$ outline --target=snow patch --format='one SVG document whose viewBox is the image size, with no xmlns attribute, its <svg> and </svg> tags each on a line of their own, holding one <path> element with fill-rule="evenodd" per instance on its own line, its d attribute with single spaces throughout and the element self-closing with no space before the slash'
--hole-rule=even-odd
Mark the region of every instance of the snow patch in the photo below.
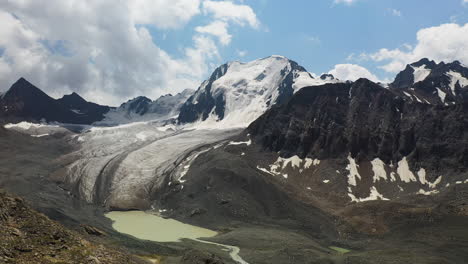
<svg viewBox="0 0 468 264">
<path fill-rule="evenodd" d="M 407 92 L 403 92 L 404 94 L 412 100 L 413 100 L 413 99 L 412 95 Z"/>
<path fill-rule="evenodd" d="M 442 103 L 445 103 L 446 93 L 439 88 L 436 88 L 437 90 L 438 95 L 441 100 Z"/>
<path fill-rule="evenodd" d="M 427 183 L 426 178 L 426 172 L 424 168 L 419 168 L 421 169 L 417 172 L 418 178 L 419 176 L 419 180 L 422 184 L 426 184 Z"/>
<path fill-rule="evenodd" d="M 391 172 L 390 175 L 390 180 L 391 182 L 395 182 L 396 180 L 396 173 L 395 172 Z"/>
<path fill-rule="evenodd" d="M 13 124 L 11 123 L 4 125 L 4 128 L 9 129 L 17 129 L 28 130 L 32 128 L 52 127 L 60 127 L 55 125 L 42 124 L 32 123 L 24 121 L 19 123 Z"/>
<path fill-rule="evenodd" d="M 463 87 L 468 86 L 468 79 L 464 77 L 458 72 L 451 71 L 447 73 L 447 74 L 450 79 L 450 87 L 452 91 L 453 94 L 456 95 L 456 90 L 455 90 L 457 82 L 463 89 Z"/>
<path fill-rule="evenodd" d="M 81 110 L 74 109 L 70 109 L 71 111 L 77 114 L 81 114 L 79 115 L 85 114 L 80 111 Z"/>
<path fill-rule="evenodd" d="M 374 183 L 382 179 L 386 181 L 387 179 L 387 174 L 385 168 L 385 163 L 381 160 L 378 158 L 375 159 L 371 161 L 372 167 L 373 173 L 374 171 L 373 181 Z"/>
<path fill-rule="evenodd" d="M 417 180 L 415 176 L 411 170 L 410 171 L 409 165 L 406 158 L 404 156 L 402 160 L 398 162 L 397 173 L 400 177 L 401 181 L 405 182 L 406 183 L 412 182 L 416 182 Z"/>
<path fill-rule="evenodd" d="M 356 178 L 361 179 L 361 175 L 359 174 L 358 169 L 359 165 L 357 165 L 355 161 L 351 156 L 351 154 L 349 154 L 348 158 L 349 164 L 347 165 L 346 170 L 348 170 L 350 172 L 348 176 L 348 184 L 354 186 L 358 185 L 357 184 Z"/>
<path fill-rule="evenodd" d="M 439 176 L 435 181 L 431 183 L 432 182 L 427 181 L 426 176 L 426 172 L 424 168 L 421 168 L 417 173 L 420 183 L 424 185 L 428 185 L 429 187 L 433 189 L 441 182 L 442 178 L 442 176 Z"/>
<path fill-rule="evenodd" d="M 289 158 L 285 158 L 279 157 L 277 159 L 273 164 L 269 165 L 270 170 L 257 166 L 257 169 L 266 172 L 271 175 L 278 176 L 283 176 L 284 178 L 288 178 L 288 174 L 281 172 L 285 169 L 289 166 L 293 169 L 299 169 L 299 173 L 302 173 L 305 169 L 309 169 L 312 166 L 316 166 L 320 164 L 320 160 L 307 158 L 303 159 L 299 158 L 300 157 L 296 155 Z"/>
<path fill-rule="evenodd" d="M 250 138 L 248 141 L 242 142 L 236 142 L 232 141 L 227 144 L 229 145 L 241 145 L 246 144 L 244 145 L 250 146 L 252 142 Z"/>
<path fill-rule="evenodd" d="M 298 168 L 299 168 L 303 160 L 301 159 L 296 155 L 286 159 L 279 157 L 277 161 L 274 163 L 277 164 L 282 163 L 282 169 L 285 169 L 291 162 L 291 166 L 293 169 L 297 167 Z"/>
<path fill-rule="evenodd" d="M 421 189 L 415 194 L 425 195 L 427 196 L 437 194 L 440 192 L 436 190 L 429 191 L 425 191 L 422 189 Z"/>
<path fill-rule="evenodd" d="M 426 65 L 423 65 L 419 67 L 412 67 L 414 70 L 414 74 L 413 72 L 414 78 L 414 83 L 420 82 L 425 80 L 429 75 L 431 72 L 431 70 L 427 68 L 426 69 Z"/>
<path fill-rule="evenodd" d="M 363 198 L 357 198 L 354 194 L 350 193 L 348 193 L 348 195 L 351 199 L 352 202 L 357 202 L 355 203 L 364 202 L 378 200 L 389 200 L 389 199 L 384 197 L 383 195 L 379 193 L 375 186 L 372 186 L 370 189 L 370 193 L 369 197 Z"/>
<path fill-rule="evenodd" d="M 442 178 L 442 176 L 440 176 L 432 183 L 428 182 L 429 187 L 433 189 L 436 188 L 437 185 L 441 182 Z"/>
<path fill-rule="evenodd" d="M 319 165 L 321 161 L 317 159 L 313 159 L 307 158 L 305 160 L 304 169 L 309 169 L 312 165 L 315 166 Z"/>
<path fill-rule="evenodd" d="M 30 136 L 37 138 L 46 137 L 44 136 L 49 136 L 48 132 L 47 134 L 32 135 Z"/>
<path fill-rule="evenodd" d="M 293 71 L 295 72 L 293 73 L 295 77 L 293 85 L 294 92 L 296 92 L 302 88 L 312 86 L 318 86 L 323 85 L 329 83 L 337 83 L 342 82 L 337 79 L 333 79 L 329 77 L 325 78 L 327 79 L 323 79 L 317 78 L 315 79 L 311 77 L 310 73 L 306 72 Z"/>
</svg>

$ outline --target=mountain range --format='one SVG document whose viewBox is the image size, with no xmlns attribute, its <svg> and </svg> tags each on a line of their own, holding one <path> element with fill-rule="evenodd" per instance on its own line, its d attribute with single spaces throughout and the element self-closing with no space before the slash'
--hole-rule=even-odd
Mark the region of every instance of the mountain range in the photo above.
<svg viewBox="0 0 468 264">
<path fill-rule="evenodd" d="M 459 62 L 439 63 L 426 59 L 410 64 L 389 84 L 375 83 L 369 80 L 341 81 L 328 74 L 315 78 L 297 63 L 281 56 L 273 56 L 247 63 L 233 62 L 222 65 L 195 91 L 187 90 L 175 95 L 167 95 L 154 100 L 140 96 L 114 108 L 89 103 L 74 93 L 56 101 L 22 78 L 0 98 L 2 120 L 6 123 L 0 130 L 0 143 L 22 155 L 19 148 L 47 154 L 40 158 L 41 164 L 48 157 L 46 168 L 40 167 L 43 175 L 54 182 L 48 197 L 59 194 L 110 210 L 147 210 L 162 216 L 221 231 L 219 243 L 236 244 L 250 263 L 310 263 L 311 256 L 325 263 L 390 263 L 397 258 L 403 263 L 459 263 L 468 256 L 462 248 L 468 246 L 466 235 L 468 168 L 468 69 Z M 8 154 L 0 167 L 15 172 L 26 158 L 8 160 Z M 83 219 L 72 209 L 52 211 L 65 219 Z M 335 256 L 324 245 L 335 245 L 357 252 Z M 43 178 L 27 171 L 27 183 L 42 186 Z M 67 125 L 61 123 L 87 124 L 82 132 L 67 131 Z M 10 123 L 42 120 L 59 123 L 53 124 Z M 31 195 L 41 195 L 46 192 L 27 192 Z M 45 149 L 50 143 L 60 147 Z M 35 155 L 30 164 L 37 164 Z M 42 203 L 44 199 L 32 199 Z"/>
<path fill-rule="evenodd" d="M 144 96 L 137 97 L 126 102 L 116 108 L 88 102 L 75 92 L 58 99 L 53 99 L 22 77 L 6 92 L 0 98 L 0 114 L 3 120 L 24 120 L 82 124 L 113 125 L 140 121 L 176 119 L 179 124 L 198 122 L 213 122 L 223 126 L 245 127 L 274 105 L 280 105 L 286 102 L 300 89 L 307 86 L 318 86 L 328 83 L 342 83 L 329 74 L 325 74 L 316 79 L 301 66 L 283 56 L 273 56 L 247 63 L 233 62 L 222 65 L 215 70 L 209 79 L 203 82 L 197 91 L 187 90 L 175 95 L 164 95 L 154 101 Z M 400 97 L 426 104 L 446 106 L 465 102 L 468 97 L 468 69 L 457 61 L 450 63 L 436 63 L 427 59 L 423 59 L 409 65 L 397 75 L 394 81 L 387 88 Z"/>
</svg>

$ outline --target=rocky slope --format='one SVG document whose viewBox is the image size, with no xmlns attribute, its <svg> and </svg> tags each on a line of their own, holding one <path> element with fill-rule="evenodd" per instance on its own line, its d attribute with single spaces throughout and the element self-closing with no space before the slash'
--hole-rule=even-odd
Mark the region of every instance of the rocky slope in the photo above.
<svg viewBox="0 0 468 264">
<path fill-rule="evenodd" d="M 89 242 L 80 235 L 67 229 L 43 215 L 29 208 L 22 199 L 12 196 L 0 191 L 0 263 L 92 263 L 147 263 L 120 251 Z"/>
<path fill-rule="evenodd" d="M 99 120 L 103 119 L 105 114 L 109 112 L 112 108 L 108 106 L 104 106 L 90 102 L 88 102 L 79 95 L 74 92 L 72 94 L 64 96 L 56 101 L 58 102 L 77 114 L 90 117 L 90 122 L 94 120 Z"/>
<path fill-rule="evenodd" d="M 435 195 L 451 185 L 468 182 L 468 133 L 468 118 L 467 114 L 468 106 L 466 102 L 449 106 L 433 105 L 414 101 L 365 79 L 360 79 L 354 83 L 338 84 L 330 84 L 312 89 L 301 89 L 287 104 L 270 110 L 250 125 L 247 130 L 253 141 L 267 151 L 278 152 L 280 156 L 276 162 L 266 166 L 267 173 L 281 175 L 281 169 L 287 168 L 288 162 L 294 168 L 306 171 L 306 167 L 322 166 L 325 161 L 334 160 L 326 166 L 337 169 L 318 175 L 312 173 L 309 177 L 320 177 L 320 181 L 328 183 L 329 188 L 338 190 L 342 193 L 347 193 L 351 201 L 360 201 L 380 199 L 393 199 L 405 194 Z"/>
</svg>

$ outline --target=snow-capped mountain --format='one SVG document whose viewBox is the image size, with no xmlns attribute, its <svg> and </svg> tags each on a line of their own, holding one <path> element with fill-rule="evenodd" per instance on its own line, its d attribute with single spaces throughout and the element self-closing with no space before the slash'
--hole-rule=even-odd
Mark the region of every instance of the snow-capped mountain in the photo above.
<svg viewBox="0 0 468 264">
<path fill-rule="evenodd" d="M 175 95 L 168 94 L 160 97 L 154 101 L 144 96 L 139 96 L 124 103 L 119 107 L 108 112 L 103 120 L 95 123 L 97 125 L 115 125 L 141 121 L 157 120 L 162 121 L 177 117 L 178 114 L 181 107 L 194 92 L 193 90 L 187 89 Z"/>
<path fill-rule="evenodd" d="M 209 125 L 228 127 L 245 127 L 274 105 L 284 103 L 295 93 L 303 87 L 319 85 L 329 82 L 338 82 L 329 76 L 315 80 L 301 65 L 282 56 L 272 56 L 246 63 L 236 62 L 227 63 L 217 68 L 208 80 L 204 81 L 194 95 L 182 106 L 178 119 L 180 123 L 202 122 Z"/>
<path fill-rule="evenodd" d="M 459 62 L 455 61 L 451 63 L 446 63 L 442 62 L 438 63 L 429 60 L 425 58 L 415 63 L 408 65 L 405 70 L 399 73 L 390 87 L 398 91 L 403 95 L 413 100 L 421 103 L 449 105 L 459 103 L 465 101 L 468 97 L 468 68 L 464 66 Z"/>
</svg>

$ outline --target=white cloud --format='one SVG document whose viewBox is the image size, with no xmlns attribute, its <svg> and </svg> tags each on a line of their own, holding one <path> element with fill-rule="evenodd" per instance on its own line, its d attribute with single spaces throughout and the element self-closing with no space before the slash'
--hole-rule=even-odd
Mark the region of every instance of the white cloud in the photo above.
<svg viewBox="0 0 468 264">
<path fill-rule="evenodd" d="M 377 62 L 385 63 L 379 67 L 388 72 L 400 72 L 408 64 L 419 60 L 424 57 L 437 61 L 451 62 L 455 60 L 458 60 L 465 64 L 468 64 L 468 33 L 468 23 L 464 25 L 460 25 L 451 23 L 453 24 L 443 24 L 439 26 L 432 27 L 419 30 L 417 34 L 417 42 L 414 47 L 406 46 L 402 48 L 392 49 L 382 49 L 375 53 L 371 54 L 367 54 L 367 57 Z"/>
<path fill-rule="evenodd" d="M 231 41 L 232 37 L 233 36 L 228 33 L 228 28 L 227 30 L 228 25 L 226 22 L 222 21 L 215 21 L 210 24 L 209 25 L 196 27 L 195 30 L 200 33 L 204 33 L 209 34 L 216 36 L 223 45 L 228 45 Z"/>
<path fill-rule="evenodd" d="M 0 90 L 6 90 L 16 79 L 23 76 L 51 95 L 56 97 L 72 91 L 78 92 L 87 99 L 113 105 L 120 104 L 123 100 L 140 95 L 156 98 L 162 94 L 178 92 L 186 88 L 196 89 L 200 83 L 211 71 L 212 67 L 222 63 L 217 45 L 212 36 L 218 37 L 223 45 L 229 43 L 231 35 L 219 25 L 226 23 L 256 25 L 260 24 L 250 6 L 242 5 L 240 10 L 244 13 L 225 18 L 214 4 L 207 4 L 209 10 L 202 11 L 201 0 L 99 0 L 22 0 L 20 1 L 0 1 L 0 48 L 3 52 L 0 56 Z M 183 54 L 176 58 L 158 46 L 145 26 L 149 24 L 161 29 L 177 29 L 185 25 L 197 14 L 204 14 L 217 19 L 209 25 L 198 29 L 193 36 L 192 44 L 181 48 Z M 52 51 L 50 47 L 57 47 L 67 52 L 61 53 Z M 212 26 L 218 23 L 218 28 Z"/>
<path fill-rule="evenodd" d="M 389 10 L 388 8 L 388 12 L 392 15 L 395 16 L 400 17 L 402 16 L 402 12 L 399 10 L 390 8 Z"/>
<path fill-rule="evenodd" d="M 356 2 L 358 0 L 335 0 L 334 3 L 338 4 L 343 3 L 349 5 L 350 5 Z"/>
<path fill-rule="evenodd" d="M 373 74 L 370 71 L 363 67 L 355 64 L 337 64 L 330 72 L 329 70 L 329 74 L 331 74 L 335 77 L 341 80 L 346 80 L 355 81 L 360 78 L 366 78 L 370 80 L 375 82 L 379 82 L 380 80 Z"/>
<path fill-rule="evenodd" d="M 321 39 L 319 37 L 315 36 L 307 35 L 305 33 L 304 38 L 305 40 L 310 43 L 315 44 L 319 44 L 321 43 Z"/>
<path fill-rule="evenodd" d="M 156 0 L 158 1 L 150 0 L 130 0 L 128 2 L 130 14 L 134 24 L 151 24 L 161 28 L 176 28 L 181 26 L 188 22 L 192 17 L 200 13 L 200 0 Z"/>
<path fill-rule="evenodd" d="M 237 50 L 236 52 L 239 57 L 244 57 L 249 53 L 247 51 L 243 50 Z"/>
<path fill-rule="evenodd" d="M 254 28 L 257 28 L 261 25 L 255 13 L 251 7 L 246 5 L 240 5 L 227 1 L 213 1 L 207 0 L 203 2 L 203 8 L 204 12 L 212 14 L 216 19 L 228 22 L 229 21 L 242 25 L 247 24 Z"/>
</svg>

